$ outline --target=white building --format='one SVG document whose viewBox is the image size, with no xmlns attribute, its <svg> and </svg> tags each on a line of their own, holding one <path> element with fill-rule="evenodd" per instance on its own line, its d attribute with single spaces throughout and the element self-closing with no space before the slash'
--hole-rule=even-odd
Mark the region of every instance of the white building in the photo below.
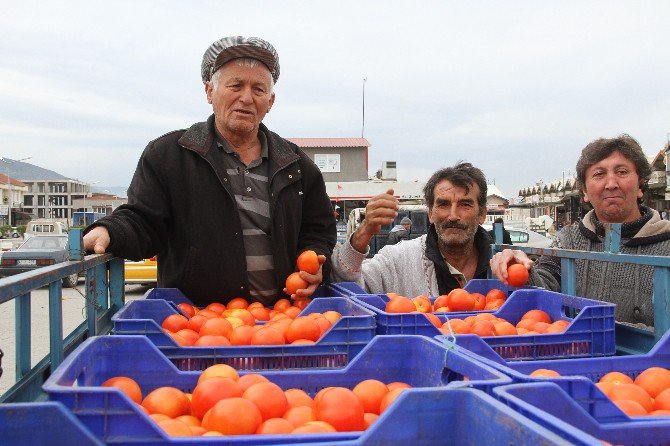
<svg viewBox="0 0 670 446">
<path fill-rule="evenodd" d="M 4 174 L 0 174 L 0 218 L 3 224 L 9 224 L 8 215 L 11 210 L 12 213 L 11 224 L 16 225 L 16 212 L 22 209 L 23 198 L 25 193 L 28 191 L 28 186 L 22 182 Z"/>
</svg>

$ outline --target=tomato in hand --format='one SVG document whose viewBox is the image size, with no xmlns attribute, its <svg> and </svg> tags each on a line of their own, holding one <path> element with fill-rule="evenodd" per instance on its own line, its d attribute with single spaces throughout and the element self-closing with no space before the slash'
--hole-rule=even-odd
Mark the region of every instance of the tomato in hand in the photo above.
<svg viewBox="0 0 670 446">
<path fill-rule="evenodd" d="M 312 250 L 306 250 L 299 255 L 297 259 L 297 266 L 299 270 L 307 272 L 311 274 L 315 274 L 318 272 L 320 265 L 316 252 Z"/>
<path fill-rule="evenodd" d="M 309 284 L 300 276 L 299 272 L 294 272 L 287 277 L 286 282 L 286 290 L 287 294 L 291 295 L 295 294 L 298 289 L 306 289 Z"/>
<path fill-rule="evenodd" d="M 508 275 L 508 283 L 515 287 L 519 287 L 524 285 L 527 281 L 529 277 L 529 273 L 527 268 L 521 264 L 513 264 L 508 267 L 507 273 Z"/>
</svg>

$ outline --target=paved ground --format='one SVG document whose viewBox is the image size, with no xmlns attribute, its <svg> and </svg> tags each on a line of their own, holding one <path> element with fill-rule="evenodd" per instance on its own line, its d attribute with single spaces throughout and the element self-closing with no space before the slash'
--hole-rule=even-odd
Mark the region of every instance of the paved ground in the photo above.
<svg viewBox="0 0 670 446">
<path fill-rule="evenodd" d="M 31 362 L 33 366 L 49 353 L 49 321 L 48 288 L 42 288 L 33 292 L 31 296 L 31 349 L 32 355 Z M 15 383 L 15 319 L 14 301 L 0 305 L 0 349 L 5 353 L 1 360 L 2 374 L 0 378 L 0 395 Z M 85 320 L 85 298 L 77 291 L 70 288 L 63 288 L 63 328 L 64 338 Z M 126 301 L 141 298 L 148 288 L 137 285 L 127 285 L 126 290 Z M 81 278 L 77 289 L 83 293 L 84 282 Z"/>
</svg>

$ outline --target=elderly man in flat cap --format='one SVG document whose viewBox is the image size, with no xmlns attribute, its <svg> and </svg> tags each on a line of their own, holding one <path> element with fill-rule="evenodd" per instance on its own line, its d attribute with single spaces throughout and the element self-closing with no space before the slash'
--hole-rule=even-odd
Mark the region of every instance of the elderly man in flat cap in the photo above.
<svg viewBox="0 0 670 446">
<path fill-rule="evenodd" d="M 237 296 L 269 305 L 286 296 L 283 291 L 285 278 L 296 269 L 296 260 L 301 251 L 312 250 L 318 254 L 321 266 L 316 274 L 299 273 L 309 283 L 306 289 L 297 291 L 295 297 L 309 297 L 329 271 L 329 258 L 336 241 L 336 225 L 322 175 L 316 165 L 297 146 L 269 130 L 261 122 L 275 102 L 274 86 L 280 74 L 278 56 L 272 45 L 260 38 L 228 37 L 214 42 L 204 54 L 201 73 L 208 102 L 212 104 L 213 114 L 207 121 L 194 124 L 189 129 L 170 132 L 149 143 L 140 159 L 128 192 L 128 203 L 87 228 L 84 239 L 85 248 L 96 253 L 111 252 L 120 257 L 131 259 L 142 259 L 158 255 L 158 287 L 177 287 L 200 307 L 215 301 L 224 303 Z"/>
</svg>

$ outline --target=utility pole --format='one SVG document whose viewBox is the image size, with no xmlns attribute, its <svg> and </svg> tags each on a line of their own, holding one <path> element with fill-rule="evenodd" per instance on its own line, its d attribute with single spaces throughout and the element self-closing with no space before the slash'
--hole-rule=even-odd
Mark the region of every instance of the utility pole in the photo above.
<svg viewBox="0 0 670 446">
<path fill-rule="evenodd" d="M 368 78 L 364 77 L 363 80 L 362 101 L 362 127 L 361 138 L 364 138 L 365 116 L 365 84 Z"/>
</svg>

